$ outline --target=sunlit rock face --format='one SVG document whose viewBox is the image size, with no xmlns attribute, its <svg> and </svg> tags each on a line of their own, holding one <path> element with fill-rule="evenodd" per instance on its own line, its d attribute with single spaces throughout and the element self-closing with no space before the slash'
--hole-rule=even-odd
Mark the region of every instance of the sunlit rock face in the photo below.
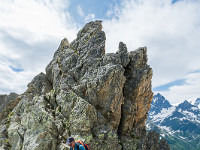
<svg viewBox="0 0 200 150">
<path fill-rule="evenodd" d="M 58 49 L 55 53 L 52 61 L 46 66 L 46 74 L 42 73 L 35 77 L 28 85 L 27 91 L 21 96 L 21 100 L 8 117 L 8 121 L 7 125 L 3 125 L 7 133 L 5 137 L 6 143 L 1 142 L 1 147 L 13 149 L 22 149 L 41 150 L 45 149 L 60 150 L 67 149 L 63 144 L 69 136 L 73 136 L 84 141 L 89 145 L 91 150 L 103 150 L 142 149 L 148 149 L 147 146 L 151 148 L 148 143 L 146 134 L 145 125 L 153 94 L 151 88 L 152 69 L 147 64 L 147 50 L 145 46 L 134 51 L 128 52 L 125 44 L 120 41 L 117 53 L 105 53 L 105 34 L 102 30 L 101 21 L 95 21 L 87 24 L 79 31 L 75 40 L 70 43 L 66 38 L 62 40 Z"/>
</svg>

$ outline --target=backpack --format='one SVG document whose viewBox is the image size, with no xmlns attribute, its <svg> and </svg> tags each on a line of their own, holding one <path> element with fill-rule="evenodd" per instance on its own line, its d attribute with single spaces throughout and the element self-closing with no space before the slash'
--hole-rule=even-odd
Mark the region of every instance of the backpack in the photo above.
<svg viewBox="0 0 200 150">
<path fill-rule="evenodd" d="M 77 141 L 76 142 L 78 146 L 78 150 L 79 150 L 79 146 L 82 145 L 83 145 L 86 150 L 89 150 L 89 146 L 83 142 L 79 140 Z"/>
</svg>

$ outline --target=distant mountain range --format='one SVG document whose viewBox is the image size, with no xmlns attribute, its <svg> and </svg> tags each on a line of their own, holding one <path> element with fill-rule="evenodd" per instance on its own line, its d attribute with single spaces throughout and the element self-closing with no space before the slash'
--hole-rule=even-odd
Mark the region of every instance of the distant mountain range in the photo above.
<svg viewBox="0 0 200 150">
<path fill-rule="evenodd" d="M 197 98 L 195 102 L 191 103 L 186 100 L 182 103 L 181 103 L 177 106 L 173 106 L 162 95 L 158 93 L 158 94 L 154 96 L 152 101 L 151 106 L 146 124 L 147 128 L 148 131 L 153 130 L 155 130 L 160 133 L 160 135 L 166 139 L 172 149 L 173 150 L 200 150 L 200 98 Z"/>
</svg>

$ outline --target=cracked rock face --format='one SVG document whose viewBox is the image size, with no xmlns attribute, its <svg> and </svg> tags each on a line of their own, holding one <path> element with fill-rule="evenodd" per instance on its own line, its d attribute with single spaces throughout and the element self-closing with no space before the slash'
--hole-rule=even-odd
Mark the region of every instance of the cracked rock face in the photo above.
<svg viewBox="0 0 200 150">
<path fill-rule="evenodd" d="M 18 96 L 18 94 L 14 93 L 10 93 L 9 95 L 5 94 L 6 95 L 0 95 L 0 115 L 4 109 L 8 104 L 10 102 L 13 100 L 15 100 Z"/>
<path fill-rule="evenodd" d="M 122 148 L 131 149 L 145 149 L 145 135 L 146 137 L 145 123 L 153 94 L 151 88 L 152 69 L 147 64 L 147 51 L 145 47 L 140 48 L 134 51 L 128 52 L 125 44 L 120 41 L 118 52 L 105 54 L 105 34 L 102 30 L 101 21 L 95 21 L 87 24 L 79 31 L 75 40 L 70 43 L 66 38 L 62 40 L 58 49 L 55 53 L 52 60 L 46 68 L 46 74 L 42 73 L 35 77 L 31 83 L 29 83 L 27 91 L 21 96 L 21 100 L 9 115 L 7 119 L 7 125 L 2 125 L 3 130 L 7 130 L 6 143 L 1 140 L 0 144 L 1 148 L 15 150 L 43 150 L 47 149 L 58 150 L 68 149 L 63 144 L 69 136 L 73 136 L 77 139 L 82 140 L 89 144 L 91 150 L 98 150 L 102 149 L 107 150 L 121 150 Z"/>
</svg>

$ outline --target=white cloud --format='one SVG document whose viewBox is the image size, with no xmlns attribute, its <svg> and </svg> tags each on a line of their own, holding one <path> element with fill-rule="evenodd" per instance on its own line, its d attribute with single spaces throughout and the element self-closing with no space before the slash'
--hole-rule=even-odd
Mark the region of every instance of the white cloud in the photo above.
<svg viewBox="0 0 200 150">
<path fill-rule="evenodd" d="M 149 63 L 153 69 L 153 88 L 176 80 L 185 79 L 187 83 L 181 86 L 173 86 L 168 91 L 160 92 L 171 102 L 199 97 L 198 84 L 199 73 L 188 73 L 200 69 L 200 44 L 198 40 L 200 36 L 200 1 L 196 1 L 182 0 L 172 5 L 170 0 L 123 0 L 120 6 L 114 5 L 111 10 L 107 10 L 107 16 L 114 17 L 110 20 L 104 20 L 103 25 L 107 37 L 106 46 L 106 52 L 117 52 L 119 42 L 122 41 L 127 45 L 129 52 L 143 46 L 147 46 L 148 50 Z M 67 10 L 69 6 L 69 0 L 14 0 L 0 0 L 0 55 L 0 94 L 13 91 L 20 93 L 24 92 L 27 84 L 31 81 L 34 76 L 43 71 L 52 58 L 53 54 L 61 41 L 66 36 L 70 42 L 75 38 L 78 30 L 78 25 L 73 20 Z M 95 19 L 95 13 L 85 14 L 82 9 L 78 5 L 77 10 L 80 16 L 82 15 L 86 23 Z M 8 66 L 19 67 L 25 71 L 16 73 Z"/>
<path fill-rule="evenodd" d="M 106 16 L 109 17 L 114 17 L 118 16 L 119 12 L 120 14 L 121 5 L 125 4 L 124 3 L 122 0 L 121 3 L 110 3 L 110 7 L 109 5 L 110 9 L 108 11 L 107 9 Z"/>
<path fill-rule="evenodd" d="M 27 84 L 28 83 L 32 80 L 31 79 L 30 77 L 33 77 L 35 73 L 34 71 L 30 71 L 32 70 L 17 73 L 11 70 L 13 69 L 9 68 L 7 64 L 5 64 L 5 62 L 0 61 L 0 69 L 2 73 L 0 75 L 0 81 L 1 85 L 0 90 L 1 95 L 2 93 L 15 92 L 20 93 L 24 92 Z"/>
<path fill-rule="evenodd" d="M 33 0 L 28 1 L 24 0 L 20 0 L 12 1 L 6 0 L 8 1 L 2 0 L 4 1 L 0 1 L 0 20 L 1 18 L 0 28 L 16 38 L 23 39 L 27 42 L 31 43 L 39 41 L 46 39 L 49 39 L 49 36 L 59 38 L 64 35 L 63 34 L 63 33 L 67 34 L 74 34 L 74 32 L 70 23 L 70 17 L 68 12 L 64 12 L 64 6 L 68 7 L 68 1 L 64 1 L 66 2 L 64 4 L 62 0 L 52 0 L 54 1 L 46 0 L 41 1 Z M 67 31 L 66 28 L 71 29 L 72 29 Z"/>
<path fill-rule="evenodd" d="M 104 30 L 106 33 L 107 38 L 106 47 L 107 52 L 112 52 L 117 51 L 119 41 L 123 41 L 127 46 L 129 51 L 135 50 L 139 47 L 143 46 L 147 46 L 148 52 L 149 63 L 153 69 L 153 88 L 176 80 L 185 78 L 187 73 L 195 70 L 199 70 L 200 66 L 200 49 L 199 51 L 200 43 L 198 40 L 200 36 L 200 1 L 191 1 L 185 0 L 179 1 L 174 4 L 171 3 L 171 0 L 125 0 L 119 8 L 116 14 L 112 20 L 106 20 L 103 22 Z M 182 98 L 184 95 L 182 92 Z"/>
<path fill-rule="evenodd" d="M 95 14 L 91 13 L 92 14 L 88 14 L 85 18 L 85 22 L 88 22 L 96 20 L 95 19 Z"/>
<path fill-rule="evenodd" d="M 200 97 L 200 90 L 199 92 L 200 86 L 200 72 L 195 72 L 197 73 L 189 73 L 189 74 L 185 76 L 186 80 L 184 84 L 185 85 L 178 86 L 174 86 L 170 87 L 168 91 L 159 92 L 164 95 L 172 104 L 180 103 L 178 102 L 186 100 L 190 101 L 195 100 Z"/>
<path fill-rule="evenodd" d="M 84 17 L 84 13 L 80 5 L 77 6 L 77 11 L 80 16 L 83 17 Z"/>
<path fill-rule="evenodd" d="M 70 42 L 75 38 L 77 31 L 77 25 L 72 20 L 69 13 L 66 11 L 69 5 L 69 0 L 62 1 L 64 0 L 28 0 L 15 0 L 17 1 L 9 0 L 1 0 L 0 3 L 0 68 L 1 75 L 0 76 L 0 93 L 7 93 L 13 91 L 20 93 L 24 92 L 27 84 L 31 81 L 34 76 L 41 72 L 44 72 L 45 68 L 52 58 L 55 51 L 59 45 L 60 41 L 66 36 Z M 24 71 L 18 73 L 13 71 L 9 66 L 18 67 Z"/>
</svg>

